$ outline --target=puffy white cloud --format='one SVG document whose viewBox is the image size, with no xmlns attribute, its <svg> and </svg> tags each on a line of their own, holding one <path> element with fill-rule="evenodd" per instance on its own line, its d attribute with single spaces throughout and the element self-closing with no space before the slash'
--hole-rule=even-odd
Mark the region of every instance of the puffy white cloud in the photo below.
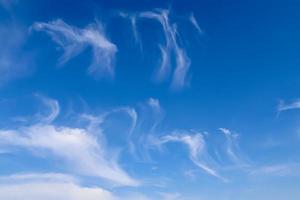
<svg viewBox="0 0 300 200">
<path fill-rule="evenodd" d="M 60 64 L 63 64 L 79 54 L 88 47 L 92 48 L 93 55 L 92 64 L 89 66 L 88 71 L 91 74 L 95 76 L 103 76 L 107 75 L 113 78 L 114 74 L 114 63 L 115 55 L 117 51 L 117 46 L 110 41 L 106 36 L 103 29 L 99 23 L 90 24 L 85 28 L 78 28 L 67 24 L 63 21 L 59 19 L 48 23 L 38 22 L 33 24 L 32 29 L 39 31 L 44 31 L 50 35 L 54 42 L 55 42 L 64 49 L 64 53 L 60 60 Z"/>
</svg>

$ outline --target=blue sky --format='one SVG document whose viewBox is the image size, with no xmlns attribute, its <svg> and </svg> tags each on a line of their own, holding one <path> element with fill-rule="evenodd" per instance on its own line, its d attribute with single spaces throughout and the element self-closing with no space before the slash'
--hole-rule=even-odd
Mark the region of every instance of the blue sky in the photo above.
<svg viewBox="0 0 300 200">
<path fill-rule="evenodd" d="M 245 200 L 252 199 L 295 200 L 299 198 L 300 174 L 300 78 L 300 21 L 299 2 L 291 0 L 283 1 L 225 1 L 219 0 L 197 1 L 152 1 L 148 0 L 84 1 L 63 0 L 58 2 L 30 0 L 0 0 L 0 199 L 13 200 L 57 199 L 62 200 L 157 200 Z"/>
</svg>

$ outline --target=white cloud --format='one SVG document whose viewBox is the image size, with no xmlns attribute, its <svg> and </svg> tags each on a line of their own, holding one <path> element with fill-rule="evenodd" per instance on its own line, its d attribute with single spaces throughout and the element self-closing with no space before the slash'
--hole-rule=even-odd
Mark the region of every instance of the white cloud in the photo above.
<svg viewBox="0 0 300 200">
<path fill-rule="evenodd" d="M 239 165 L 242 165 L 244 162 L 240 155 L 238 155 L 240 151 L 239 148 L 239 146 L 237 140 L 238 136 L 237 134 L 233 134 L 229 129 L 223 128 L 219 128 L 219 129 L 225 136 L 227 144 L 226 147 L 226 152 L 228 156 L 231 160 L 233 162 Z"/>
<path fill-rule="evenodd" d="M 198 23 L 193 13 L 192 13 L 189 18 L 190 21 L 195 28 L 198 32 L 200 34 L 204 33 L 203 32 Z"/>
<path fill-rule="evenodd" d="M 149 98 L 148 101 L 149 106 L 153 109 L 155 113 L 157 113 L 161 112 L 161 108 L 159 100 L 154 98 Z"/>
<path fill-rule="evenodd" d="M 60 174 L 25 174 L 21 175 L 14 175 L 6 177 L 0 177 L 0 181 L 2 180 L 6 180 L 6 182 L 0 182 L 0 198 L 7 200 L 41 200 L 39 199 L 48 200 L 88 200 L 114 200 L 116 199 L 112 193 L 99 187 L 84 187 L 80 186 L 74 178 L 66 175 Z"/>
<path fill-rule="evenodd" d="M 50 123 L 57 115 L 56 110 L 57 107 L 52 104 L 56 100 L 46 100 L 46 102 L 53 102 L 47 104 L 55 111 L 50 116 L 48 121 L 49 123 L 44 123 L 45 118 L 41 117 L 43 123 L 35 123 L 28 126 L 23 126 L 16 129 L 8 130 L 0 130 L 0 146 L 12 150 L 16 147 L 45 154 L 49 157 L 53 157 L 61 159 L 66 168 L 73 173 L 89 176 L 95 176 L 106 180 L 116 185 L 121 185 L 135 186 L 140 185 L 138 181 L 130 177 L 118 164 L 118 155 L 113 150 L 108 148 L 105 143 L 105 138 L 100 128 L 96 126 L 101 124 L 101 120 L 94 126 L 89 126 L 85 128 L 80 128 L 65 126 L 56 126 Z M 96 121 L 92 121 L 93 124 Z"/>
<path fill-rule="evenodd" d="M 48 115 L 43 117 L 39 116 L 41 122 L 42 120 L 45 123 L 50 123 L 57 118 L 60 112 L 60 107 L 58 101 L 53 99 L 48 98 L 42 95 L 37 94 L 36 96 L 43 102 L 48 109 L 49 107 Z"/>
<path fill-rule="evenodd" d="M 117 46 L 110 41 L 106 36 L 103 29 L 99 23 L 91 24 L 85 28 L 78 28 L 67 24 L 63 21 L 59 19 L 48 23 L 38 22 L 40 23 L 34 23 L 32 27 L 35 30 L 40 31 L 44 31 L 50 35 L 54 42 L 55 42 L 64 49 L 64 53 L 60 60 L 60 64 L 63 64 L 79 54 L 88 47 L 92 48 L 93 55 L 92 64 L 89 66 L 88 71 L 91 74 L 95 76 L 102 76 L 107 75 L 113 78 L 114 74 L 114 63 L 115 55 L 117 51 Z"/>
<path fill-rule="evenodd" d="M 206 150 L 206 144 L 202 134 L 201 133 L 191 134 L 185 132 L 181 133 L 179 132 L 175 132 L 171 135 L 167 135 L 157 140 L 154 140 L 153 143 L 157 145 L 166 143 L 171 142 L 179 142 L 184 144 L 187 145 L 189 152 L 189 157 L 193 163 L 208 174 L 224 180 L 224 178 L 220 176 L 216 170 L 209 164 L 212 160 L 212 159 L 209 155 Z"/>
<path fill-rule="evenodd" d="M 143 18 L 147 18 L 155 20 L 161 24 L 164 34 L 165 40 L 166 40 L 165 44 L 160 44 L 159 46 L 161 53 L 161 65 L 157 73 L 158 80 L 163 80 L 167 78 L 171 71 L 171 66 L 172 54 L 175 53 L 176 66 L 173 73 L 171 87 L 174 89 L 180 89 L 187 85 L 187 76 L 190 66 L 191 62 L 184 48 L 180 47 L 178 40 L 179 34 L 175 23 L 173 24 L 171 23 L 169 18 L 170 12 L 169 10 L 156 10 L 152 11 L 142 12 L 138 15 Z"/>
<path fill-rule="evenodd" d="M 297 100 L 291 103 L 287 104 L 283 101 L 280 101 L 280 102 L 277 109 L 278 112 L 289 110 L 298 109 L 300 109 L 300 100 Z"/>
<path fill-rule="evenodd" d="M 120 12 L 119 15 L 123 18 L 128 19 L 132 28 L 132 31 L 134 36 L 135 42 L 141 46 L 142 45 L 141 42 L 139 34 L 137 27 L 137 15 L 135 14 L 131 14 L 123 12 Z"/>
</svg>

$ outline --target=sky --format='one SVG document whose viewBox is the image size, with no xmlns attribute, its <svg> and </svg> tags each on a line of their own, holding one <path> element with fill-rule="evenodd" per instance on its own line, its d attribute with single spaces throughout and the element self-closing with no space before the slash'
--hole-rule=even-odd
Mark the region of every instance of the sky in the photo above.
<svg viewBox="0 0 300 200">
<path fill-rule="evenodd" d="M 300 2 L 293 0 L 254 0 L 250 1 L 222 0 L 163 0 L 93 0 L 79 1 L 63 0 L 59 1 L 43 0 L 0 0 L 0 199 L 11 200 L 232 200 L 299 199 L 300 193 L 300 45 Z"/>
</svg>

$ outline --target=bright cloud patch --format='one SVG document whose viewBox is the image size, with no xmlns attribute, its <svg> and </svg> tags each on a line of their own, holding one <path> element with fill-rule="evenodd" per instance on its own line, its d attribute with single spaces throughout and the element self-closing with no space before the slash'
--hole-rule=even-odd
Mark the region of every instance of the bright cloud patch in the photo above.
<svg viewBox="0 0 300 200">
<path fill-rule="evenodd" d="M 130 177 L 119 165 L 117 161 L 117 155 L 112 154 L 113 149 L 108 150 L 108 148 L 105 143 L 105 138 L 101 131 L 101 129 L 96 126 L 89 126 L 86 128 L 78 128 L 63 126 L 56 126 L 52 124 L 45 123 L 45 119 L 42 122 L 33 124 L 29 126 L 23 126 L 13 130 L 0 130 L 0 145 L 7 148 L 13 149 L 16 147 L 38 152 L 42 152 L 49 156 L 53 156 L 61 159 L 66 166 L 66 168 L 74 173 L 89 176 L 94 176 L 102 178 L 118 185 L 122 185 L 135 186 L 139 184 L 139 182 Z M 57 109 L 53 109 L 53 113 L 48 116 L 51 120 L 46 122 L 51 122 L 57 114 Z M 46 102 L 57 102 L 53 100 L 46 100 Z M 46 104 L 51 107 L 52 104 Z"/>
</svg>

